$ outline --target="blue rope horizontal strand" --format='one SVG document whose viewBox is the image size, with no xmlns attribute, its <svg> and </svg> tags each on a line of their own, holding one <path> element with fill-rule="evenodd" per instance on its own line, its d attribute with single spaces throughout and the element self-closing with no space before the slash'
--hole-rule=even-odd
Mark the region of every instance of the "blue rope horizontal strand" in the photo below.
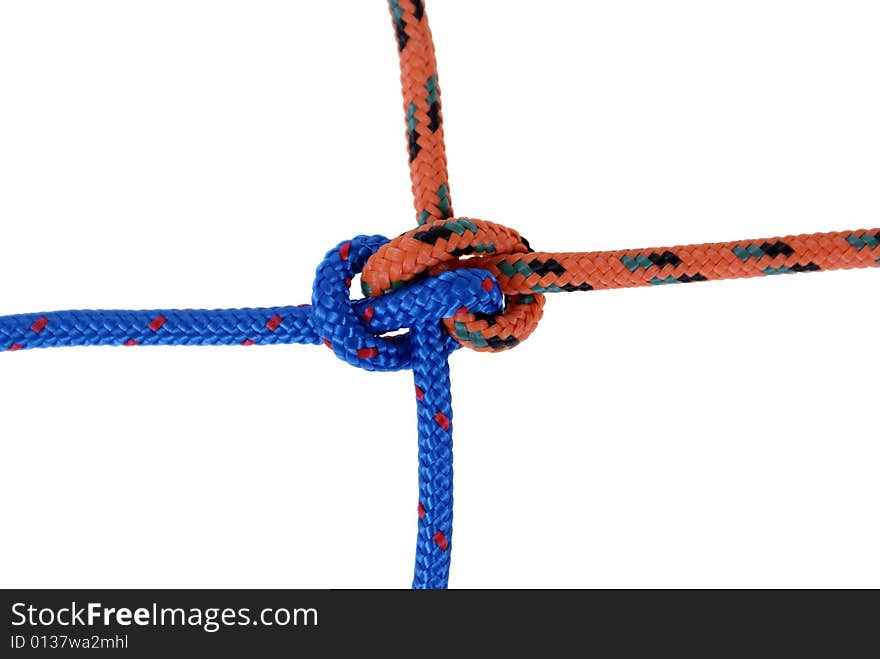
<svg viewBox="0 0 880 659">
<path fill-rule="evenodd" d="M 317 309 L 311 305 L 207 310 L 195 309 L 111 310 L 73 310 L 0 316 L 0 351 L 56 347 L 141 345 L 212 345 L 319 344 L 325 339 L 332 341 L 337 352 L 342 342 L 354 340 L 346 324 L 333 310 Z M 425 317 L 436 318 L 452 316 L 460 306 L 465 305 L 477 310 L 497 308 L 500 304 L 500 290 L 484 291 L 480 285 L 489 274 L 484 271 L 463 269 L 456 272 L 447 272 L 378 298 L 349 301 L 344 287 L 345 304 L 351 304 L 352 316 L 365 324 L 365 344 L 347 346 L 346 360 L 361 367 L 377 370 L 397 370 L 411 367 L 410 351 L 404 336 L 390 337 L 386 345 L 400 356 L 384 365 L 356 358 L 356 348 L 383 344 L 378 335 L 422 323 Z M 337 324 L 333 336 L 320 336 L 313 321 L 316 312 L 331 316 Z M 366 243 L 364 250 L 369 255 L 384 238 L 377 237 Z M 444 334 L 446 350 L 454 350 L 459 344 Z M 363 321 L 368 309 L 370 321 Z"/>
<path fill-rule="evenodd" d="M 281 307 L 203 310 L 185 310 L 169 309 L 130 311 L 126 310 L 84 310 L 23 314 L 0 317 L 0 350 L 58 347 L 137 344 L 142 345 L 238 345 L 248 341 L 258 344 L 315 344 L 320 342 L 311 321 L 310 307 Z"/>
</svg>

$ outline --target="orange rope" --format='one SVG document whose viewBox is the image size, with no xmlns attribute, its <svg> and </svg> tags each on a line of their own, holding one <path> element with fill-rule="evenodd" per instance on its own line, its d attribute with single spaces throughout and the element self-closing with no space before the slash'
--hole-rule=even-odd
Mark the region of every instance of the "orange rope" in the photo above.
<svg viewBox="0 0 880 659">
<path fill-rule="evenodd" d="M 419 0 L 390 0 L 389 4 L 398 44 L 404 109 L 407 123 L 407 138 L 410 162 L 410 174 L 418 224 L 424 224 L 434 220 L 453 217 L 449 189 L 437 69 L 433 41 L 423 3 Z"/>
<path fill-rule="evenodd" d="M 515 231 L 490 222 L 469 220 L 478 230 L 452 234 L 429 245 L 416 237 L 422 230 L 411 230 L 380 248 L 364 269 L 363 280 L 373 295 L 392 290 L 422 273 L 463 267 L 487 269 L 495 275 L 506 294 L 526 294 L 540 292 L 556 292 L 548 289 L 599 290 L 654 285 L 670 279 L 697 281 L 752 277 L 791 272 L 804 272 L 878 266 L 880 255 L 880 229 L 820 233 L 738 241 L 611 251 L 550 253 L 544 252 L 514 253 L 522 240 Z M 461 260 L 453 254 L 482 243 L 494 245 L 502 256 L 476 256 Z"/>
<path fill-rule="evenodd" d="M 495 275 L 504 293 L 509 296 L 506 313 L 493 319 L 480 319 L 461 314 L 447 325 L 454 329 L 456 321 L 465 325 L 453 333 L 463 344 L 482 350 L 507 349 L 527 337 L 537 324 L 543 304 L 541 293 L 567 291 L 585 291 L 864 267 L 880 267 L 880 229 L 833 232 L 727 242 L 613 251 L 552 253 L 529 251 L 528 244 L 513 230 L 490 222 L 460 218 L 433 223 L 430 227 L 409 231 L 381 247 L 367 263 L 361 276 L 366 295 L 378 295 L 393 290 L 425 273 L 465 267 L 486 269 Z M 474 345 L 463 336 L 476 334 L 485 340 L 485 345 Z"/>
<path fill-rule="evenodd" d="M 474 316 L 463 309 L 455 318 L 446 320 L 447 327 L 461 344 L 480 350 L 501 350 L 512 347 L 529 335 L 541 317 L 545 292 L 583 291 L 839 269 L 880 266 L 880 228 L 717 243 L 613 251 L 551 253 L 533 252 L 517 232 L 494 223 L 464 218 L 452 219 L 434 48 L 422 0 L 388 0 L 398 41 L 413 194 L 420 228 L 408 232 L 382 247 L 367 263 L 361 276 L 365 294 L 373 296 L 388 292 L 423 274 L 464 267 L 485 269 L 494 274 L 507 298 L 505 313 L 491 318 Z"/>
</svg>

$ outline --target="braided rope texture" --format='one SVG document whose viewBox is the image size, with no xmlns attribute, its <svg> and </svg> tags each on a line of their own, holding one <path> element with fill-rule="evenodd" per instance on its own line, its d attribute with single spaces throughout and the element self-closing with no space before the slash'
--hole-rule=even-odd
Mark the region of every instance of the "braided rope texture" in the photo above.
<svg viewBox="0 0 880 659">
<path fill-rule="evenodd" d="M 727 242 L 598 252 L 533 252 L 525 239 L 509 228 L 486 221 L 458 218 L 435 222 L 429 227 L 409 231 L 381 247 L 365 266 L 361 283 L 365 295 L 375 296 L 394 291 L 423 276 L 461 267 L 484 269 L 495 276 L 505 294 L 507 308 L 502 316 L 488 317 L 462 313 L 443 322 L 460 343 L 480 351 L 506 350 L 528 337 L 540 319 L 544 293 L 600 290 L 866 267 L 880 267 L 880 228 Z"/>
<path fill-rule="evenodd" d="M 313 292 L 314 305 L 208 310 L 77 310 L 0 316 L 0 351 L 17 351 L 37 348 L 94 346 L 215 345 L 324 344 L 346 362 L 367 370 L 392 371 L 413 368 L 409 334 L 384 335 L 426 321 L 437 324 L 441 319 L 453 316 L 464 306 L 486 313 L 496 312 L 503 307 L 503 297 L 495 277 L 483 270 L 465 269 L 444 272 L 439 277 L 427 278 L 380 298 L 351 301 L 349 295 L 351 280 L 377 248 L 388 241 L 383 236 L 358 236 L 335 247 L 328 252 L 318 269 Z M 444 333 L 444 351 L 449 352 L 460 346 Z"/>
<path fill-rule="evenodd" d="M 461 345 L 480 351 L 501 351 L 516 346 L 535 329 L 543 312 L 545 293 L 596 290 L 880 266 L 880 228 L 682 246 L 595 252 L 535 252 L 518 232 L 492 222 L 452 217 L 434 48 L 422 0 L 388 0 L 399 51 L 412 188 L 419 227 L 390 241 L 382 236 L 358 236 L 329 250 L 317 270 L 310 305 L 215 310 L 63 311 L 0 317 L 0 353 L 47 347 L 82 346 L 324 344 L 345 362 L 371 371 L 413 370 L 417 409 L 419 477 L 418 527 L 413 588 L 445 588 L 448 582 L 452 533 L 452 412 L 448 356 Z M 350 285 L 359 272 L 366 299 L 351 301 Z M 387 335 L 405 327 L 409 333 Z"/>
<path fill-rule="evenodd" d="M 412 189 L 418 225 L 436 220 L 450 218 L 453 214 L 448 179 L 439 84 L 433 40 L 422 0 L 388 0 L 398 47 L 404 110 L 406 119 L 406 134 Z"/>
<path fill-rule="evenodd" d="M 439 323 L 419 323 L 412 328 L 414 385 L 417 402 L 418 446 L 418 530 L 414 576 L 412 586 L 416 589 L 438 589 L 447 588 L 451 557 L 453 496 L 452 419 L 451 385 L 448 361 L 447 335 Z"/>
</svg>

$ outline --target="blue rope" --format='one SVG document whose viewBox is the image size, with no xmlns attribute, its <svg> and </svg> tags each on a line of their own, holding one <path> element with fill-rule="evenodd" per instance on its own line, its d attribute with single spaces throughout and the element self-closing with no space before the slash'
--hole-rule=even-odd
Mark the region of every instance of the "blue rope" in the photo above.
<svg viewBox="0 0 880 659">
<path fill-rule="evenodd" d="M 449 575 L 452 531 L 453 481 L 452 448 L 452 408 L 447 334 L 439 323 L 426 323 L 413 326 L 411 333 L 414 349 L 413 370 L 418 406 L 417 410 L 419 475 L 419 519 L 413 589 L 438 589 L 447 587 Z"/>
<path fill-rule="evenodd" d="M 0 345 L 4 350 L 16 345 L 20 349 L 80 346 L 113 345 L 238 345 L 248 341 L 258 344 L 315 344 L 320 342 L 312 323 L 309 307 L 283 307 L 206 310 L 180 310 L 170 309 L 133 311 L 123 310 L 82 310 L 24 314 L 0 317 L 0 336 L 5 343 Z M 40 318 L 45 318 L 45 328 L 38 333 L 30 329 Z M 282 321 L 275 331 L 270 330 L 267 323 L 277 315 Z M 158 318 L 165 318 L 161 327 L 154 331 L 149 326 Z"/>
<path fill-rule="evenodd" d="M 474 313 L 494 314 L 503 308 L 503 296 L 495 278 L 488 271 L 473 269 L 449 270 L 374 299 L 351 301 L 350 280 L 361 271 L 368 258 L 388 240 L 381 236 L 359 236 L 330 250 L 316 271 L 311 305 L 213 310 L 81 310 L 0 316 L 0 352 L 37 348 L 106 345 L 200 345 L 327 344 L 339 358 L 362 369 L 382 371 L 413 370 L 418 407 L 419 519 L 413 588 L 445 588 L 448 582 L 452 532 L 452 413 L 448 356 L 460 345 L 443 330 L 441 319 L 454 316 L 463 307 Z M 407 334 L 382 336 L 403 328 L 411 328 Z"/>
</svg>

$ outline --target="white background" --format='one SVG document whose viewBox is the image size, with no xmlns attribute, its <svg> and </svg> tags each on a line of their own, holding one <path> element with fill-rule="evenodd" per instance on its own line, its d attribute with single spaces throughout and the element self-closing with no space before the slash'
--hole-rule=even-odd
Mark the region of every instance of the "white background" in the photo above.
<svg viewBox="0 0 880 659">
<path fill-rule="evenodd" d="M 877 293 L 880 271 L 852 271 L 587 294 L 553 295 L 535 337 L 502 356 L 459 351 L 453 358 L 456 458 L 453 587 L 880 587 Z M 384 2 L 80 1 L 0 4 L 0 314 L 72 308 L 217 307 L 290 304 L 308 301 L 314 266 L 329 247 L 357 233 L 398 234 L 413 224 L 394 39 Z M 614 249 L 869 227 L 880 225 L 880 86 L 880 10 L 874 2 L 738 1 L 534 2 L 435 0 L 427 3 L 437 43 L 455 210 L 515 227 L 542 250 Z M 0 354 L 0 585 L 10 587 L 405 587 L 410 583 L 416 526 L 416 443 L 410 375 L 362 373 L 314 346 L 238 348 L 67 349 Z"/>
</svg>

